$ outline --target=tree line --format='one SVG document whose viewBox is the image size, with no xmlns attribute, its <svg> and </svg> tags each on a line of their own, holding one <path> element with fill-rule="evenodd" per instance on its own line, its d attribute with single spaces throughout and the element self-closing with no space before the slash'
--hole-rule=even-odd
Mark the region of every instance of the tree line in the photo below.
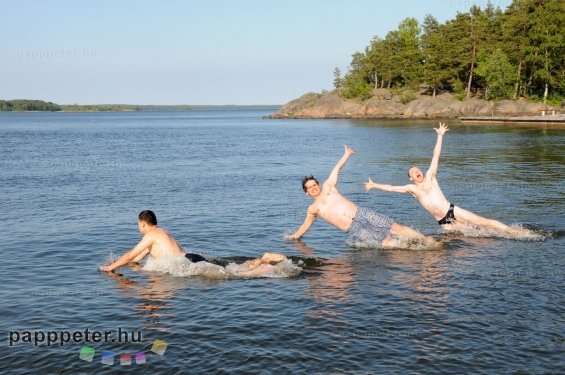
<svg viewBox="0 0 565 375">
<path fill-rule="evenodd" d="M 565 0 L 514 0 L 504 11 L 489 2 L 484 9 L 474 5 L 465 13 L 458 12 L 454 19 L 441 24 L 431 15 L 427 15 L 421 26 L 415 18 L 407 18 L 400 23 L 397 29 L 388 33 L 385 38 L 374 37 L 364 51 L 354 53 L 347 73 L 342 78 L 339 68 L 334 69 L 334 85 L 340 95 L 346 98 L 368 99 L 376 88 L 397 88 L 418 89 L 427 88 L 432 96 L 442 91 L 453 92 L 460 100 L 476 96 L 491 100 L 516 99 L 521 97 L 537 100 L 557 102 L 565 96 Z"/>
<path fill-rule="evenodd" d="M 186 110 L 193 109 L 194 106 L 184 105 L 173 105 L 169 106 L 165 105 L 135 105 L 119 104 L 85 105 L 74 104 L 70 105 L 59 105 L 55 103 L 39 100 L 19 99 L 17 100 L 0 100 L 0 110 L 5 112 L 10 111 L 20 112 L 25 111 L 54 111 L 77 112 L 100 112 L 115 111 L 170 110 Z"/>
<path fill-rule="evenodd" d="M 0 111 L 59 111 L 63 108 L 57 104 L 51 102 L 47 102 L 38 100 L 17 99 L 19 100 L 0 100 Z"/>
</svg>

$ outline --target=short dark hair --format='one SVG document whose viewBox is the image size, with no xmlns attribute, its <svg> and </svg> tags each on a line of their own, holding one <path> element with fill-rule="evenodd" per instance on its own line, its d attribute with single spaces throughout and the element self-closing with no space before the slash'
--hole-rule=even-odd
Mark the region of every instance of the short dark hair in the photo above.
<svg viewBox="0 0 565 375">
<path fill-rule="evenodd" d="M 154 225 L 155 227 L 157 224 L 157 220 L 156 216 L 154 212 L 150 210 L 143 210 L 139 215 L 139 221 L 142 221 L 150 225 Z"/>
<path fill-rule="evenodd" d="M 312 180 L 315 181 L 319 186 L 319 183 L 317 179 L 312 175 L 308 176 L 307 176 L 302 179 L 302 187 L 304 192 L 308 191 L 307 190 L 305 186 L 308 181 Z"/>
</svg>

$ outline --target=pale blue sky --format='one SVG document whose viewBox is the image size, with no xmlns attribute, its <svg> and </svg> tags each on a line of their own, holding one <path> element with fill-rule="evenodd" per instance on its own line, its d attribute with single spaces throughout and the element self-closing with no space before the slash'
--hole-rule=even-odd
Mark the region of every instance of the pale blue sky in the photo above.
<svg viewBox="0 0 565 375">
<path fill-rule="evenodd" d="M 55 1 L 28 0 L 24 1 L 4 1 L 0 9 L 0 33 L 3 37 L 0 49 L 0 99 L 39 99 L 64 104 L 99 104 L 112 103 L 135 104 L 282 104 L 307 92 L 332 88 L 334 67 L 338 67 L 345 73 L 354 52 L 363 50 L 374 36 L 383 37 L 407 17 L 414 17 L 421 22 L 427 14 L 432 14 L 441 22 L 454 18 L 458 11 L 466 11 L 473 5 L 486 6 L 488 0 L 398 0 L 394 1 L 368 0 L 292 0 L 278 1 L 256 0 L 157 1 L 111 0 L 61 0 Z M 492 0 L 493 4 L 504 10 L 512 0 Z"/>
</svg>

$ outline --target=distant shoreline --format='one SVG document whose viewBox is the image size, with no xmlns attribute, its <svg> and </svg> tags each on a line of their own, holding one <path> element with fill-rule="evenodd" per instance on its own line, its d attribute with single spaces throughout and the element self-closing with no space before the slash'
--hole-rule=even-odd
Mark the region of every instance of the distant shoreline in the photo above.
<svg viewBox="0 0 565 375">
<path fill-rule="evenodd" d="M 212 110 L 226 110 L 242 108 L 249 109 L 259 109 L 278 110 L 282 105 L 192 105 L 142 105 L 120 104 L 106 104 L 84 105 L 73 104 L 71 105 L 60 105 L 55 103 L 36 100 L 19 99 L 17 100 L 0 100 L 0 112 L 127 112 L 150 111 L 173 111 Z"/>
<path fill-rule="evenodd" d="M 247 109 L 278 109 L 283 105 L 141 105 L 137 106 L 121 105 L 103 105 L 81 106 L 76 106 L 78 107 L 62 105 L 63 109 L 59 112 L 136 112 L 171 111 L 183 111 L 206 110 L 226 110 L 242 108 Z M 104 108 L 114 106 L 118 108 Z"/>
</svg>

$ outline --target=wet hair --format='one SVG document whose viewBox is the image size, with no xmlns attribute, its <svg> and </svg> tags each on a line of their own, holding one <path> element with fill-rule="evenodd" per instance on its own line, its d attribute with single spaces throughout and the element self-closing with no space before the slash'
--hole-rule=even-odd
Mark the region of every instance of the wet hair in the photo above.
<svg viewBox="0 0 565 375">
<path fill-rule="evenodd" d="M 143 210 L 139 215 L 139 221 L 142 221 L 150 225 L 154 225 L 155 227 L 157 224 L 157 220 L 156 216 L 154 212 L 150 210 Z"/>
<path fill-rule="evenodd" d="M 317 179 L 311 175 L 309 176 L 307 176 L 302 179 L 302 187 L 304 192 L 308 191 L 307 190 L 305 186 L 308 181 L 312 180 L 315 181 L 319 186 L 319 183 Z"/>
</svg>

